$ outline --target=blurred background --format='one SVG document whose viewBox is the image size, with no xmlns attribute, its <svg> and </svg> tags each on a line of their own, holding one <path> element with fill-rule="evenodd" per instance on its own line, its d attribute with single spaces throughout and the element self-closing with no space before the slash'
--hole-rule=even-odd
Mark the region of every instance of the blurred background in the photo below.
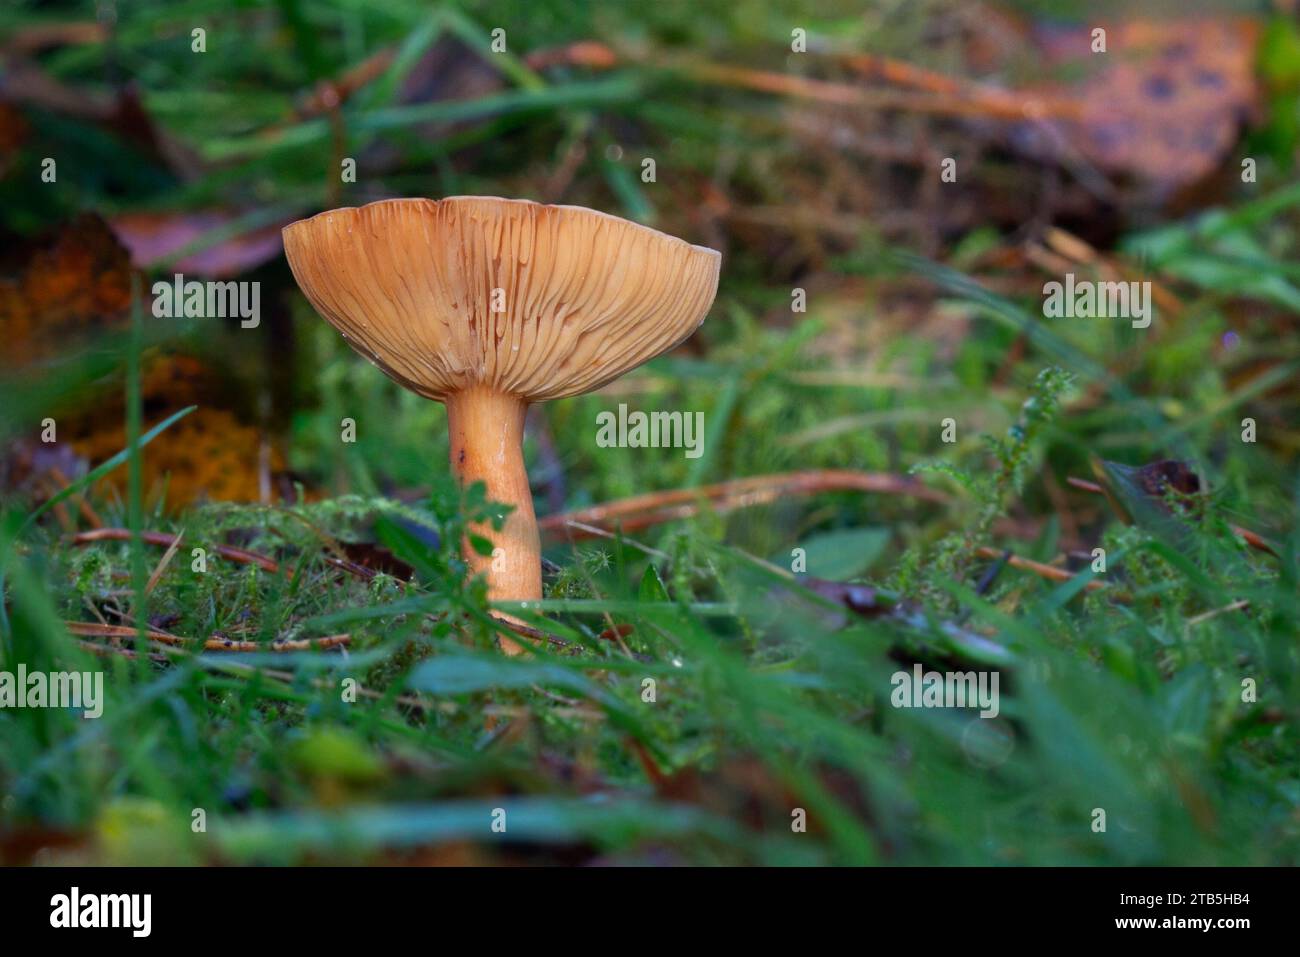
<svg viewBox="0 0 1300 957">
<path fill-rule="evenodd" d="M 723 252 L 719 298 L 700 331 L 676 351 L 601 391 L 531 410 L 525 448 L 539 516 L 551 516 L 547 583 L 552 597 L 660 596 L 606 550 L 613 525 L 581 510 L 639 495 L 752 479 L 758 484 L 619 512 L 674 596 L 733 602 L 742 594 L 699 543 L 719 543 L 785 568 L 801 546 L 824 583 L 867 582 L 951 616 L 961 612 L 948 580 L 972 589 L 1004 546 L 1041 567 L 987 593 L 1008 614 L 1028 613 L 1030 595 L 1087 566 L 1093 547 L 1131 545 L 1132 502 L 1177 489 L 1209 493 L 1225 524 L 1260 538 L 1252 562 L 1293 528 L 1298 409 L 1300 22 L 1294 2 L 1002 3 L 940 0 L 489 0 L 222 0 L 4 1 L 0 19 L 0 480 L 8 515 L 23 515 L 125 448 L 129 437 L 195 405 L 142 451 L 139 519 L 148 530 L 218 528 L 228 548 L 264 547 L 268 510 L 346 504 L 348 562 L 392 572 L 389 551 L 376 555 L 367 501 L 423 505 L 446 470 L 445 413 L 362 362 L 302 298 L 283 258 L 280 227 L 321 210 L 399 196 L 492 195 L 595 207 Z M 1295 852 L 1294 775 L 1263 801 L 1273 837 L 1232 838 L 1255 815 L 1257 792 L 1219 793 L 1232 725 L 1195 693 L 1152 691 L 1185 664 L 1212 684 L 1244 649 L 1220 635 L 1212 655 L 1178 651 L 1171 614 L 1210 586 L 1187 579 L 1148 606 L 1057 622 L 1071 596 L 1056 595 L 1031 630 L 1077 645 L 1079 667 L 1105 659 L 1139 707 L 1039 704 L 1153 735 L 1148 698 L 1208 740 L 1171 804 L 1134 768 L 1127 796 L 1145 795 L 1160 826 L 1125 849 L 1083 850 L 1052 815 L 1066 802 L 1050 781 L 1085 751 L 1078 736 L 1024 771 L 1043 803 L 1019 819 L 992 782 L 960 783 L 971 751 L 951 728 L 932 741 L 930 772 L 955 801 L 903 822 L 888 809 L 907 789 L 864 797 L 836 774 L 873 782 L 867 745 L 818 724 L 829 806 L 848 808 L 813 861 L 1257 861 Z M 15 821 L 76 835 L 98 819 L 100 835 L 214 794 L 238 808 L 288 806 L 314 790 L 279 794 L 270 757 L 289 746 L 271 735 L 251 761 L 235 743 L 202 759 L 205 777 L 165 788 L 148 774 L 80 769 L 74 786 L 41 757 L 61 737 L 47 729 L 8 739 L 12 860 L 46 845 Z M 766 752 L 763 734 L 726 725 L 723 669 L 702 680 L 711 717 L 660 727 L 653 760 L 567 726 L 568 762 L 636 788 L 722 810 L 811 780 Z M 618 405 L 705 412 L 705 455 L 614 456 L 596 446 L 596 413 Z M 291 598 L 259 594 L 239 575 L 199 596 L 158 570 L 156 604 L 176 604 L 170 627 L 269 640 L 278 627 L 240 623 Z M 1157 318 L 1146 330 L 1123 321 L 1043 319 L 1043 285 L 1069 273 L 1104 281 L 1151 281 Z M 53 617 L 134 628 L 135 620 L 104 614 L 103 594 L 123 585 L 126 552 L 56 551 L 36 573 L 78 588 L 54 599 Z M 260 282 L 260 321 L 158 318 L 149 311 L 151 284 L 180 272 L 187 279 Z M 125 526 L 131 505 L 127 468 L 98 478 L 41 519 L 49 540 Z M 322 753 L 328 779 L 371 781 L 370 747 L 386 733 L 373 723 L 307 740 L 304 775 Z M 1225 606 L 1257 570 L 1236 552 L 1207 566 Z M 815 713 L 880 743 L 855 707 L 828 691 Z M 121 797 L 151 793 L 156 805 L 103 808 L 88 782 L 109 780 Z M 476 764 L 444 792 L 479 795 L 502 771 Z M 759 670 L 781 658 L 743 623 L 733 630 Z M 581 773 L 549 778 L 542 748 L 535 792 L 580 787 Z M 185 763 L 185 735 L 167 724 L 160 765 Z M 643 766 L 720 776 L 671 783 Z M 867 494 L 836 469 L 886 477 Z M 681 729 L 709 726 L 728 744 L 708 747 Z M 854 611 L 874 611 L 842 588 L 824 593 Z M 607 612 L 593 635 L 623 639 Z M 1277 651 L 1272 664 L 1294 675 L 1293 651 Z M 804 860 L 786 848 L 744 859 Z M 814 615 L 789 632 L 810 635 L 825 624 Z M 474 742 L 482 728 L 471 719 L 453 733 Z M 339 441 L 342 420 L 356 421 L 356 442 Z M 41 441 L 46 418 L 57 422 L 58 442 Z M 698 860 L 683 844 L 662 859 Z M 637 841 L 610 852 L 641 860 Z M 106 840 L 130 860 L 138 845 Z"/>
<path fill-rule="evenodd" d="M 723 287 L 710 320 L 680 354 L 724 366 L 747 383 L 745 408 L 734 410 L 782 434 L 783 442 L 745 443 L 738 428 L 690 479 L 722 478 L 798 464 L 893 467 L 922 451 L 921 426 L 961 407 L 979 428 L 1000 424 L 995 396 L 1015 374 L 1007 354 L 1024 343 L 1010 330 L 969 335 L 970 316 L 881 255 L 898 248 L 972 272 L 1004 295 L 1034 294 L 1072 262 L 1083 271 L 1184 282 L 1219 294 L 1184 323 L 1174 289 L 1163 296 L 1168 320 L 1139 339 L 1108 323 L 1060 331 L 1093 354 L 1162 341 L 1162 348 L 1131 351 L 1125 362 L 1160 386 L 1178 381 L 1189 394 L 1248 378 L 1295 357 L 1283 336 L 1296 301 L 1286 193 L 1272 204 L 1283 218 L 1224 232 L 1212 254 L 1156 227 L 1202 210 L 1266 197 L 1292 179 L 1300 46 L 1287 3 L 1145 8 L 1144 18 L 1065 4 L 875 3 L 331 3 L 7 3 L 2 14 L 0 315 L 6 367 L 21 369 L 126 322 L 130 277 L 260 281 L 261 325 L 146 318 L 159 350 L 148 358 L 143 387 L 149 424 L 196 400 L 201 408 L 146 452 L 146 486 L 166 476 L 169 507 L 205 500 L 267 501 L 296 494 L 419 492 L 439 454 L 441 408 L 404 393 L 351 355 L 302 301 L 283 259 L 279 227 L 324 209 L 396 196 L 497 195 L 593 206 L 723 251 Z M 608 396 L 536 412 L 531 426 L 534 478 L 551 510 L 635 491 L 633 475 L 606 475 L 587 427 Z M 66 475 L 123 447 L 122 414 L 112 390 L 57 406 L 73 459 L 57 464 Z M 20 454 L 3 471 L 9 487 L 39 483 L 41 467 Z M 716 390 L 714 369 L 696 363 L 672 388 Z M 353 455 L 335 437 L 344 414 L 362 423 Z M 789 393 L 752 394 L 775 364 Z M 1280 427 L 1295 405 L 1279 394 L 1263 413 Z M 689 462 L 663 463 L 665 485 L 682 485 Z M 1094 21 L 1108 27 L 1107 53 L 1092 53 Z M 612 388 L 642 393 L 657 386 L 650 376 Z M 794 288 L 805 290 L 806 312 L 793 312 Z"/>
</svg>

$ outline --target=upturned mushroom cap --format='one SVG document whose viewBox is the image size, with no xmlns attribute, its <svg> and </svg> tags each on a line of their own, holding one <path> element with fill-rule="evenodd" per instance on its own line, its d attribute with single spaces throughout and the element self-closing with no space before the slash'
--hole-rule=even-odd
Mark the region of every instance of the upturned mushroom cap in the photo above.
<svg viewBox="0 0 1300 957">
<path fill-rule="evenodd" d="M 439 400 L 473 386 L 485 387 L 533 402 L 589 392 L 682 342 L 700 325 L 716 294 L 720 254 L 634 223 L 590 209 L 488 197 L 452 197 L 441 200 L 399 199 L 328 211 L 284 228 L 285 251 L 295 278 L 316 309 L 363 355 L 396 381 L 418 393 Z"/>
</svg>

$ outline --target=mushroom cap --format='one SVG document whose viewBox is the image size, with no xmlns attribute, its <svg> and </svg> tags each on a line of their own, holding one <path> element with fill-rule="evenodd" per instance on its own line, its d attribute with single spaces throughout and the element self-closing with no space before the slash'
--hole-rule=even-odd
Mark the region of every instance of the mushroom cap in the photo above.
<svg viewBox="0 0 1300 957">
<path fill-rule="evenodd" d="M 317 311 L 343 334 L 351 345 L 393 379 L 417 393 L 440 400 L 465 388 L 485 386 L 532 402 L 591 392 L 688 338 L 702 322 L 716 294 L 721 254 L 626 220 L 586 208 L 489 197 L 452 197 L 443 199 L 396 199 L 324 212 L 283 228 L 285 251 L 296 280 Z"/>
</svg>

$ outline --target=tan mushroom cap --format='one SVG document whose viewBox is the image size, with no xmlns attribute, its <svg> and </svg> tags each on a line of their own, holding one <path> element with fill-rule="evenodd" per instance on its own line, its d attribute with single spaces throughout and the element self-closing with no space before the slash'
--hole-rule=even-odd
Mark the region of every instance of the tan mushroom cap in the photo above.
<svg viewBox="0 0 1300 957">
<path fill-rule="evenodd" d="M 688 338 L 703 320 L 716 294 L 721 255 L 649 228 L 590 209 L 488 197 L 453 197 L 440 200 L 398 199 L 324 212 L 283 229 L 285 251 L 295 278 L 316 309 L 363 355 L 396 381 L 418 393 L 438 400 L 472 386 L 483 386 L 533 402 L 592 391 Z"/>
</svg>

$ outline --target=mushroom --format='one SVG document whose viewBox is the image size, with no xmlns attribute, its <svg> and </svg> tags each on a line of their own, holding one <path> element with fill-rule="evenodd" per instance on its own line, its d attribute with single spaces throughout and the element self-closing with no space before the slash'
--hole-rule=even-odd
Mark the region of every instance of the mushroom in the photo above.
<svg viewBox="0 0 1300 957">
<path fill-rule="evenodd" d="M 384 200 L 361 207 L 330 210 L 283 228 L 284 246 L 295 279 L 317 311 L 360 353 L 402 386 L 447 405 L 451 466 L 463 485 L 483 480 L 489 500 L 514 506 L 500 530 L 473 528 L 494 543 L 491 558 L 463 546 L 471 571 L 486 573 L 491 601 L 529 601 L 541 598 L 540 540 L 522 453 L 525 412 L 531 403 L 591 392 L 687 339 L 702 322 L 716 294 L 720 253 L 592 209 L 489 197 L 452 197 L 437 201 L 421 198 Z M 508 654 L 521 649 L 502 641 Z"/>
</svg>

